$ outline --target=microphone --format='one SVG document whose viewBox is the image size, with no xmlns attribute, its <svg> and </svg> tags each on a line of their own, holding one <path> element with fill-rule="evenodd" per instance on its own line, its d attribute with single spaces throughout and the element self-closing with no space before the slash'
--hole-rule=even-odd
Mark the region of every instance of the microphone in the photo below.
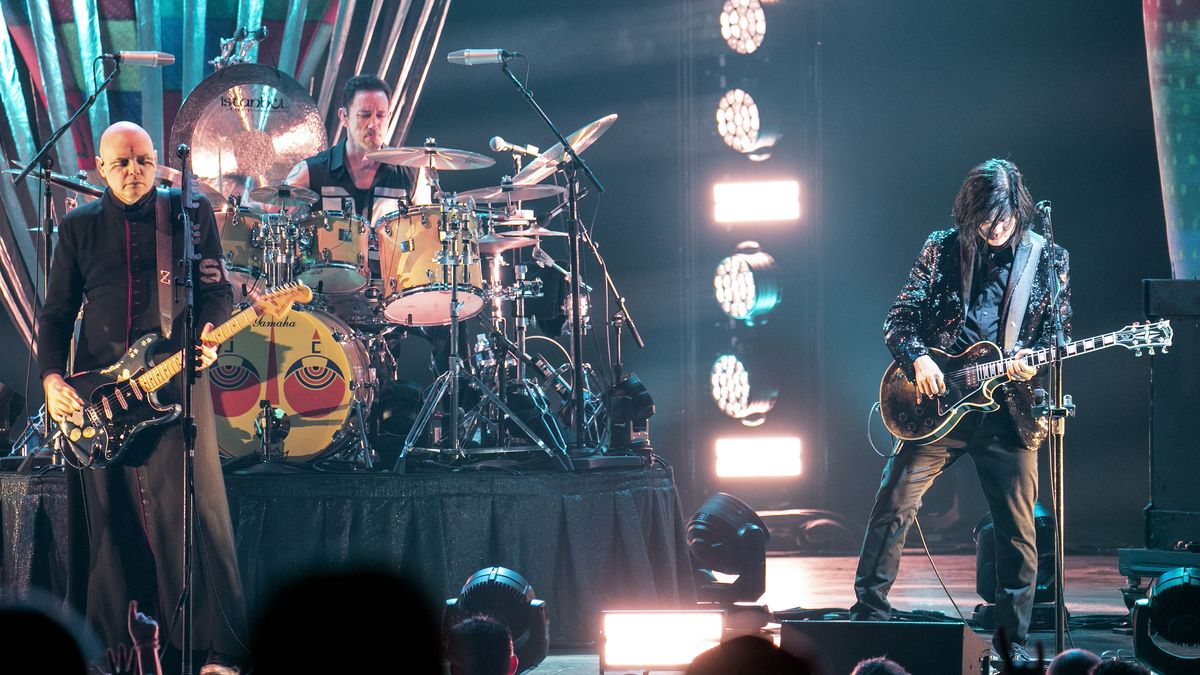
<svg viewBox="0 0 1200 675">
<path fill-rule="evenodd" d="M 1051 211 L 1051 204 L 1050 200 L 1041 200 L 1035 205 L 1035 209 L 1044 215 L 1049 215 Z"/>
<path fill-rule="evenodd" d="M 118 63 L 124 63 L 132 66 L 151 67 L 163 67 L 171 65 L 176 61 L 174 55 L 165 52 L 155 51 L 118 51 L 116 52 L 102 54 L 102 57 Z"/>
<path fill-rule="evenodd" d="M 565 278 L 571 280 L 571 273 L 557 264 L 552 257 L 539 246 L 535 245 L 532 251 L 532 256 L 535 262 L 539 267 L 552 269 L 558 272 Z M 593 289 L 581 280 L 580 285 L 585 291 L 590 293 Z"/>
<path fill-rule="evenodd" d="M 495 136 L 490 139 L 489 144 L 492 150 L 498 152 L 508 152 L 537 157 L 540 153 L 539 148 L 531 145 L 520 145 L 508 142 L 499 136 Z"/>
<path fill-rule="evenodd" d="M 502 63 L 516 56 L 521 56 L 520 52 L 511 52 L 501 49 L 465 49 L 452 52 L 446 57 L 451 64 L 469 66 L 483 64 Z"/>
</svg>

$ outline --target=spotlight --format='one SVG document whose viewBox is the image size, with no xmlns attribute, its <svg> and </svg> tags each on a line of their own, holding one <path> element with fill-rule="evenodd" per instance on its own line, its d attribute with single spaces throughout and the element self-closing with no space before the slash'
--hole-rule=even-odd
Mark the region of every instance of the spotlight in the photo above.
<svg viewBox="0 0 1200 675">
<path fill-rule="evenodd" d="M 752 376 L 751 371 L 738 355 L 726 353 L 718 356 L 714 362 L 711 371 L 711 387 L 712 397 L 721 411 L 748 426 L 757 426 L 765 422 L 765 416 L 774 406 L 778 398 L 778 389 L 769 383 L 769 377 L 765 368 L 758 371 Z"/>
<path fill-rule="evenodd" d="M 717 438 L 715 445 L 715 472 L 717 477 L 722 478 L 794 477 L 801 475 L 801 442 L 799 437 L 747 437 L 743 438 Z"/>
<path fill-rule="evenodd" d="M 1040 503 L 1036 501 L 1034 509 L 1035 535 L 1037 558 L 1036 589 L 1034 603 L 1049 603 L 1054 601 L 1054 530 L 1055 526 L 1053 514 Z M 983 517 L 973 531 L 973 535 L 977 548 L 976 589 L 980 597 L 987 603 L 994 603 L 996 598 L 996 577 L 994 527 L 990 513 Z"/>
<path fill-rule="evenodd" d="M 719 645 L 724 631 L 724 612 L 719 610 L 693 610 L 685 611 L 602 611 L 600 645 L 599 652 L 601 673 L 611 669 L 629 671 L 685 670 L 696 656 Z"/>
<path fill-rule="evenodd" d="M 766 317 L 781 301 L 781 290 L 778 281 L 777 267 L 774 258 L 760 249 L 757 242 L 747 241 L 739 244 L 734 254 L 723 259 L 718 264 L 713 281 L 716 301 L 730 318 L 753 325 L 756 318 Z"/>
<path fill-rule="evenodd" d="M 716 113 L 717 130 L 723 141 L 731 148 L 738 152 L 745 153 L 753 152 L 761 147 L 760 138 L 761 124 L 759 109 L 752 96 L 742 89 L 733 89 L 726 92 L 719 101 Z"/>
<path fill-rule="evenodd" d="M 718 223 L 751 223 L 796 221 L 801 217 L 800 184 L 795 180 L 777 180 L 773 181 L 723 182 L 713 184 L 713 220 Z"/>
<path fill-rule="evenodd" d="M 607 394 L 609 405 L 609 417 L 612 431 L 611 436 L 611 445 L 613 449 L 633 450 L 647 452 L 651 450 L 649 434 L 649 419 L 655 412 L 655 405 L 646 388 L 635 373 L 631 372 L 610 388 Z"/>
<path fill-rule="evenodd" d="M 1163 573 L 1152 583 L 1147 598 L 1136 601 L 1133 610 L 1134 655 L 1158 673 L 1192 673 L 1200 671 L 1200 657 L 1195 656 L 1195 648 L 1200 646 L 1200 567 L 1179 567 Z M 1168 650 L 1163 643 L 1176 647 L 1188 648 L 1188 652 L 1183 654 Z"/>
<path fill-rule="evenodd" d="M 548 655 L 549 635 L 549 623 L 546 605 L 543 600 L 535 599 L 534 589 L 523 576 L 511 569 L 495 566 L 478 570 L 467 579 L 458 598 L 447 599 L 443 620 L 443 634 L 449 634 L 449 628 L 462 619 L 478 614 L 483 614 L 495 617 L 506 624 L 512 636 L 513 646 L 522 673 L 541 663 Z"/>
<path fill-rule="evenodd" d="M 764 12 L 759 0 L 726 0 L 720 16 L 721 35 L 731 49 L 739 54 L 750 54 L 757 50 L 762 44 L 765 37 L 766 25 Z"/>
<path fill-rule="evenodd" d="M 750 506 L 728 493 L 717 493 L 708 499 L 688 522 L 686 538 L 693 560 L 699 600 L 729 605 L 738 602 L 755 602 L 765 591 L 765 553 L 769 535 L 764 523 Z M 727 583 L 718 581 L 714 573 L 737 575 L 737 579 Z"/>
</svg>

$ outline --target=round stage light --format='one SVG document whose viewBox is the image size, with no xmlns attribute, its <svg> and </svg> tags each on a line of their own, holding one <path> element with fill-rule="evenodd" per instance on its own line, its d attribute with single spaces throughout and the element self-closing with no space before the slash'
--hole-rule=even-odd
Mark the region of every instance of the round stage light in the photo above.
<svg viewBox="0 0 1200 675">
<path fill-rule="evenodd" d="M 497 618 L 509 628 L 515 653 L 523 671 L 541 663 L 548 654 L 549 624 L 546 602 L 536 598 L 533 588 L 523 575 L 509 568 L 494 566 L 481 569 L 470 576 L 464 584 L 458 598 L 447 599 L 443 621 L 443 634 L 448 634 L 450 626 L 470 616 L 482 614 Z"/>
<path fill-rule="evenodd" d="M 748 426 L 756 426 L 765 421 L 765 416 L 774 406 L 778 397 L 778 390 L 770 386 L 763 386 L 757 377 L 752 377 L 750 370 L 739 357 L 733 354 L 720 354 L 714 362 L 711 371 L 712 397 L 721 411 Z"/>
<path fill-rule="evenodd" d="M 770 538 L 768 529 L 753 508 L 733 495 L 719 492 L 708 498 L 691 518 L 686 526 L 686 542 L 696 564 L 695 572 L 700 597 L 705 600 L 726 603 L 755 601 L 765 592 L 765 557 L 766 545 Z M 723 583 L 716 580 L 713 571 L 738 576 L 733 583 Z"/>
<path fill-rule="evenodd" d="M 761 124 L 758 106 L 751 95 L 742 89 L 733 89 L 725 93 L 719 101 L 716 114 L 716 120 L 718 132 L 722 139 L 730 148 L 743 153 L 751 152 L 759 147 Z"/>
<path fill-rule="evenodd" d="M 764 317 L 780 303 L 781 295 L 775 259 L 761 250 L 756 242 L 748 241 L 739 244 L 734 254 L 721 260 L 718 266 L 713 280 L 715 297 L 723 312 L 731 318 L 753 325 L 756 318 Z"/>
<path fill-rule="evenodd" d="M 766 29 L 765 14 L 759 0 L 727 0 L 724 4 L 720 17 L 721 35 L 731 49 L 739 54 L 751 54 L 763 44 Z"/>
<path fill-rule="evenodd" d="M 1197 672 L 1196 667 L 1200 660 L 1197 656 L 1197 649 L 1200 645 L 1200 567 L 1179 567 L 1164 572 L 1151 585 L 1147 597 L 1135 601 L 1132 613 L 1134 654 L 1138 661 L 1150 667 L 1154 672 L 1169 673 Z"/>
</svg>

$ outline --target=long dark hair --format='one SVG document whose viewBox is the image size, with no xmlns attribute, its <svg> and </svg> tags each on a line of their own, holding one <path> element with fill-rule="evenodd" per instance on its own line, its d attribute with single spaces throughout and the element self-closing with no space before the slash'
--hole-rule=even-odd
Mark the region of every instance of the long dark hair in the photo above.
<svg viewBox="0 0 1200 675">
<path fill-rule="evenodd" d="M 1012 217 L 1016 219 L 1016 229 L 1012 237 L 1021 237 L 1034 221 L 1035 208 L 1019 168 L 1009 160 L 993 158 L 983 162 L 972 169 L 964 181 L 954 202 L 953 217 L 959 233 L 959 241 L 973 261 L 981 240 L 979 233 L 981 227 L 986 225 L 988 234 L 1002 221 Z"/>
</svg>

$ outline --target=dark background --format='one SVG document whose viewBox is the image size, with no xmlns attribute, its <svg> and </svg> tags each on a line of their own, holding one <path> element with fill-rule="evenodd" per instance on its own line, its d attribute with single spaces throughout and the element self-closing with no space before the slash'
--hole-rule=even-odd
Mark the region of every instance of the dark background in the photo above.
<svg viewBox="0 0 1200 675">
<path fill-rule="evenodd" d="M 717 488 L 736 493 L 756 505 L 828 508 L 857 523 L 864 519 L 883 463 L 867 445 L 866 419 L 888 356 L 881 339 L 882 318 L 929 230 L 948 226 L 950 204 L 966 171 L 987 157 L 1009 157 L 1022 168 L 1035 199 L 1053 199 L 1057 240 L 1071 251 L 1076 338 L 1113 330 L 1141 318 L 1140 279 L 1169 276 L 1142 27 L 1140 3 L 1044 2 L 778 2 L 768 5 L 764 47 L 748 58 L 732 54 L 717 34 L 720 0 L 580 2 L 454 0 L 438 50 L 501 47 L 526 53 L 537 99 L 565 133 L 614 111 L 620 120 L 585 156 L 608 190 L 602 198 L 590 195 L 582 207 L 648 345 L 641 351 L 625 340 L 625 364 L 644 380 L 658 404 L 651 430 L 655 448 L 675 466 L 686 512 Z M 1068 362 L 1066 384 L 1080 411 L 1067 429 L 1068 546 L 1138 545 L 1142 540 L 1141 511 L 1147 499 L 1148 363 L 1120 350 L 1109 350 Z M 435 58 L 407 145 L 435 136 L 439 145 L 484 152 L 492 135 L 547 148 L 552 136 L 496 66 L 455 67 Z M 784 298 L 767 325 L 735 332 L 724 322 L 710 291 L 715 264 L 744 239 L 758 240 L 781 266 Z M 733 336 L 749 341 L 780 386 L 780 400 L 762 427 L 747 429 L 720 414 L 708 394 L 708 367 Z M 720 435 L 786 434 L 803 438 L 804 476 L 784 483 L 722 484 L 712 477 L 713 440 Z M 798 223 L 730 227 L 713 224 L 709 196 L 713 179 L 796 177 L 802 184 L 802 218 Z M 720 93 L 737 85 L 758 98 L 766 122 L 784 134 L 769 160 L 755 163 L 723 146 L 712 119 Z M 984 511 L 972 469 L 966 461 L 938 488 L 940 504 L 959 496 L 959 517 L 947 521 L 948 540 L 968 530 Z M 444 187 L 455 189 L 498 184 L 508 157 L 497 155 L 498 167 L 444 176 Z M 0 360 L 0 382 L 22 382 L 25 360 Z M 3 344 L 21 343 L 8 324 Z M 607 313 L 599 306 L 592 316 L 600 328 Z M 548 249 L 564 258 L 560 241 Z"/>
</svg>

